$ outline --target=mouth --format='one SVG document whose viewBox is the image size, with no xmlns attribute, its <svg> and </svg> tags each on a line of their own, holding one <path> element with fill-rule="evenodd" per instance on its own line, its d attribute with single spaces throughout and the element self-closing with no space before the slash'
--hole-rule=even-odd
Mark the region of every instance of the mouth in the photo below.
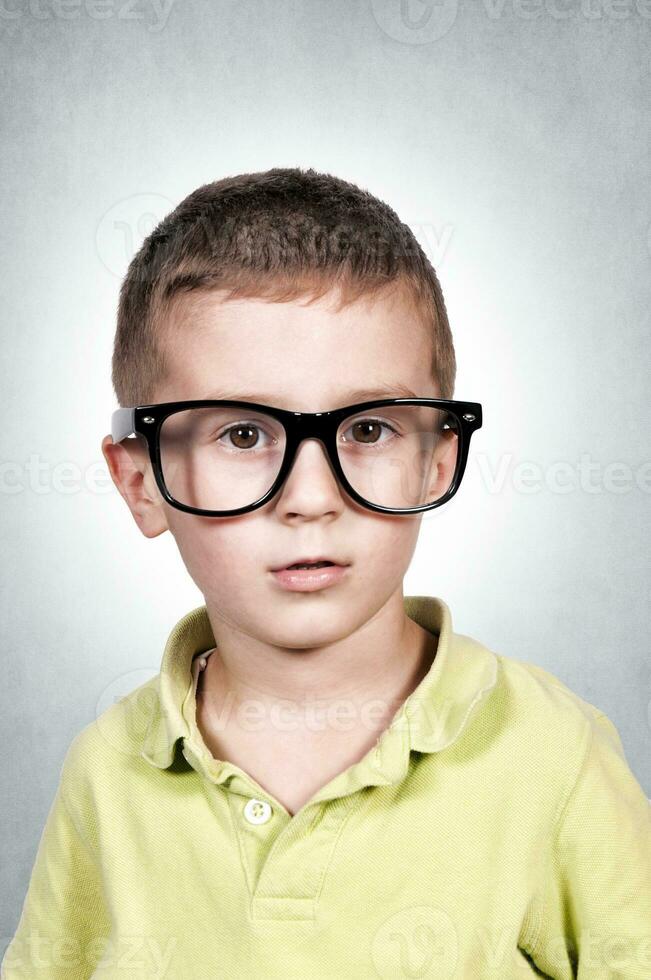
<svg viewBox="0 0 651 980">
<path fill-rule="evenodd" d="M 276 585 L 291 592 L 313 592 L 329 588 L 343 581 L 348 575 L 349 563 L 337 562 L 331 559 L 322 558 L 318 559 L 294 562 L 281 568 L 271 569 Z"/>
<path fill-rule="evenodd" d="M 322 557 L 316 558 L 304 558 L 298 559 L 294 562 L 285 565 L 272 568 L 271 571 L 275 572 L 291 570 L 312 569 L 316 569 L 334 566 L 343 567 L 350 563 Z"/>
</svg>

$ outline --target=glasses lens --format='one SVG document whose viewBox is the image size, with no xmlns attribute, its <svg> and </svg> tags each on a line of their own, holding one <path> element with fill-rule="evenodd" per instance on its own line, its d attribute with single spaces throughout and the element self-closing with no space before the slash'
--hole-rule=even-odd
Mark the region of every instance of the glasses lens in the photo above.
<svg viewBox="0 0 651 980">
<path fill-rule="evenodd" d="M 280 422 L 265 414 L 236 407 L 220 406 L 181 410 L 167 417 L 162 424 L 160 432 L 160 451 L 162 475 L 168 491 L 177 502 L 203 510 L 231 510 L 250 505 L 263 496 L 270 489 L 280 469 L 286 446 L 285 431 Z"/>
<path fill-rule="evenodd" d="M 280 422 L 267 414 L 234 406 L 218 406 L 181 410 L 167 417 L 160 429 L 160 451 L 162 475 L 168 491 L 177 502 L 202 510 L 234 510 L 251 505 L 270 490 L 280 471 L 286 448 L 285 430 Z M 409 405 L 387 405 L 347 417 L 337 430 L 337 449 L 342 470 L 353 489 L 368 502 L 381 506 L 402 509 L 431 504 L 445 495 L 452 484 L 459 454 L 459 424 L 449 412 L 431 406 Z"/>
<path fill-rule="evenodd" d="M 458 434 L 461 428 L 455 417 L 447 411 L 432 406 L 414 405 L 387 405 L 347 418 L 339 428 L 337 439 L 339 457 L 343 471 L 350 484 L 365 500 L 384 507 L 409 508 L 431 504 L 443 497 L 451 487 L 455 473 L 460 449 Z"/>
</svg>

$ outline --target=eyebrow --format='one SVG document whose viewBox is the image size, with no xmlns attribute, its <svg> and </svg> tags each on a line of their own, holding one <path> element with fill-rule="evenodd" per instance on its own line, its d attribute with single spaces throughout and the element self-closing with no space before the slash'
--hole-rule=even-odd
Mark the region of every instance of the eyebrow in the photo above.
<svg viewBox="0 0 651 980">
<path fill-rule="evenodd" d="M 416 395 L 410 388 L 401 383 L 378 385 L 372 388 L 350 391 L 336 399 L 336 404 L 342 406 L 376 398 L 407 397 L 415 398 L 420 396 Z M 237 393 L 224 390 L 214 391 L 203 396 L 205 400 L 247 400 L 263 404 L 281 406 L 286 396 L 263 392 L 254 392 L 238 389 Z"/>
</svg>

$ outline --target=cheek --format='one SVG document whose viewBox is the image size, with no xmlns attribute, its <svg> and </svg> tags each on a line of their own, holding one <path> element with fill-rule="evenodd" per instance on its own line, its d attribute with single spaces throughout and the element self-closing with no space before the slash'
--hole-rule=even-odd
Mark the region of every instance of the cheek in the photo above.
<svg viewBox="0 0 651 980">
<path fill-rule="evenodd" d="M 402 564 L 408 564 L 411 559 L 417 542 L 419 530 L 422 518 L 404 518 L 386 517 L 376 524 L 373 534 L 370 538 L 373 559 L 381 562 L 390 561 L 396 566 Z"/>
<path fill-rule="evenodd" d="M 211 582 L 228 581 L 228 577 L 237 577 L 237 571 L 246 566 L 247 556 L 255 555 L 255 549 L 248 535 L 243 534 L 241 529 L 233 527 L 233 520 L 214 520 L 180 512 L 171 507 L 168 517 L 168 524 L 186 568 L 198 587 L 203 591 Z"/>
</svg>

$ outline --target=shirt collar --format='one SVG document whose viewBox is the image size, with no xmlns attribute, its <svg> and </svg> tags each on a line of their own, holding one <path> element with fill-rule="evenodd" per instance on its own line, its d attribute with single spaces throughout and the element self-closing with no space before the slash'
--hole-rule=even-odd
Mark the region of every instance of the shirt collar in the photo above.
<svg viewBox="0 0 651 980">
<path fill-rule="evenodd" d="M 498 662 L 496 654 L 472 638 L 453 631 L 450 609 L 441 598 L 426 596 L 404 596 L 405 614 L 425 629 L 438 635 L 436 656 L 428 672 L 400 707 L 376 744 L 375 762 L 376 782 L 393 782 L 404 773 L 410 749 L 425 752 L 442 751 L 459 737 L 479 704 L 496 685 Z M 177 739 L 192 737 L 183 707 L 193 693 L 192 661 L 197 654 L 212 649 L 216 644 L 205 604 L 190 611 L 173 627 L 166 644 L 157 681 L 157 696 L 150 701 L 150 716 L 146 721 L 141 756 L 157 768 L 166 769 L 173 763 Z"/>
</svg>

